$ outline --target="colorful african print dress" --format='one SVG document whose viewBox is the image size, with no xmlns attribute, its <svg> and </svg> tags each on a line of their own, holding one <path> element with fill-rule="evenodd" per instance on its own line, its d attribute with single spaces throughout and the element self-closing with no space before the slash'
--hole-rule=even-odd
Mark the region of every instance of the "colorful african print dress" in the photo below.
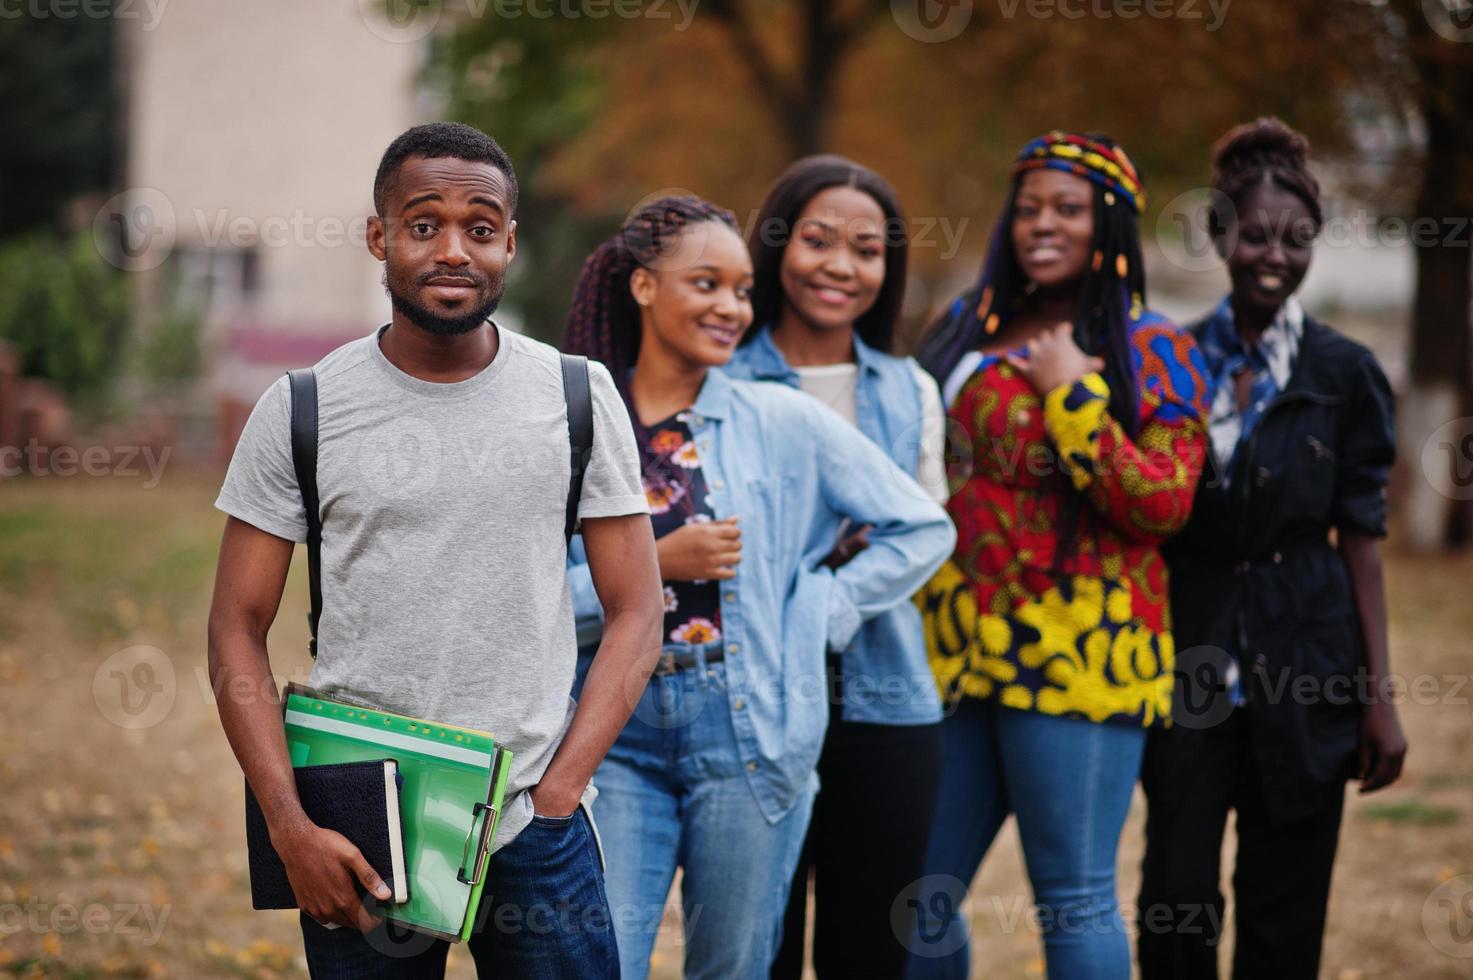
<svg viewBox="0 0 1473 980">
<path fill-rule="evenodd" d="M 1137 309 L 1131 326 L 1133 359 L 1140 392 L 1138 430 L 1132 439 L 1108 412 L 1109 389 L 1099 373 L 1040 396 L 1006 360 L 987 355 L 959 391 L 948 413 L 970 438 L 971 472 L 947 506 L 959 532 L 955 554 L 919 594 L 932 670 L 948 707 L 962 697 L 993 698 L 1004 706 L 1093 721 L 1148 725 L 1169 718 L 1174 664 L 1165 567 L 1158 546 L 1186 523 L 1206 451 L 1207 372 L 1192 337 L 1157 314 Z"/>
</svg>

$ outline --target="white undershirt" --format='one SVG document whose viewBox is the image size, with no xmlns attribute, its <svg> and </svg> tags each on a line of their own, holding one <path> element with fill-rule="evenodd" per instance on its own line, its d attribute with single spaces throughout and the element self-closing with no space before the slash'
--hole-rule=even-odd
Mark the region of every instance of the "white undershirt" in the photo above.
<svg viewBox="0 0 1473 980">
<path fill-rule="evenodd" d="M 922 429 L 917 483 L 938 503 L 944 503 L 949 496 L 943 459 L 944 453 L 946 417 L 937 383 L 913 360 L 907 360 L 920 391 L 922 412 Z M 858 365 L 853 363 L 796 367 L 800 389 L 814 397 L 857 427 L 856 390 Z"/>
</svg>

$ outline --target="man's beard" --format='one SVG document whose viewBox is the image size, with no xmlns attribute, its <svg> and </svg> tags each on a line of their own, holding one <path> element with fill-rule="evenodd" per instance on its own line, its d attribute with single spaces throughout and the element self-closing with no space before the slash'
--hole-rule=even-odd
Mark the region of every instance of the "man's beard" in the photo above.
<svg viewBox="0 0 1473 980">
<path fill-rule="evenodd" d="M 474 280 L 482 292 L 478 304 L 466 308 L 464 312 L 448 315 L 439 314 L 418 304 L 407 290 L 401 289 L 385 265 L 382 282 L 390 297 L 393 308 L 417 326 L 429 333 L 448 336 L 465 334 L 479 327 L 497 308 L 504 292 L 505 284 L 504 276 L 488 277 L 482 274 L 466 270 L 449 273 L 444 270 L 435 270 L 418 277 L 422 280 L 448 275 Z"/>
</svg>

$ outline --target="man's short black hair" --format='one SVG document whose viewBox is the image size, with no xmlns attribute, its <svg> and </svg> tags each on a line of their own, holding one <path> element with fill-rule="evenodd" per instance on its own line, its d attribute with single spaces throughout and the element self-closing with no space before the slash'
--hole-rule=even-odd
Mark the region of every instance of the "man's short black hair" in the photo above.
<svg viewBox="0 0 1473 980">
<path fill-rule="evenodd" d="M 413 127 L 394 140 L 383 154 L 374 182 L 374 204 L 379 217 L 385 215 L 389 187 L 406 160 L 411 157 L 450 158 L 490 164 L 505 174 L 509 186 L 508 215 L 515 214 L 518 194 L 518 183 L 510 159 L 495 140 L 477 128 L 457 122 L 438 122 Z"/>
</svg>

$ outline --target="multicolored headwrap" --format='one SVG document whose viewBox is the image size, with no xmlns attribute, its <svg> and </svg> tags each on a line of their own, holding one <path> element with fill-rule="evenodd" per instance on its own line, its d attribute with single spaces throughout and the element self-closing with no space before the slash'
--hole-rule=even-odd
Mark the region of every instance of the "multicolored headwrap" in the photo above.
<svg viewBox="0 0 1473 980">
<path fill-rule="evenodd" d="M 1056 169 L 1083 177 L 1123 197 L 1139 216 L 1145 210 L 1145 194 L 1134 166 L 1122 149 L 1102 143 L 1085 135 L 1054 131 L 1030 141 L 1018 155 L 1010 171 L 1015 179 L 1025 171 L 1043 168 Z"/>
<path fill-rule="evenodd" d="M 1016 196 L 1024 175 L 1033 169 L 1058 169 L 1094 183 L 1095 216 L 1091 259 L 1080 288 L 1075 340 L 1084 351 L 1106 358 L 1106 379 L 1111 389 L 1111 411 L 1127 432 L 1135 431 L 1137 396 L 1129 335 L 1132 323 L 1144 308 L 1145 282 L 1139 235 L 1139 219 L 1146 200 L 1141 181 L 1128 156 L 1107 137 L 1053 131 L 1028 143 L 1017 156 L 1011 170 L 1012 193 L 993 230 L 987 255 L 976 286 L 957 300 L 925 336 L 916 354 L 918 360 L 943 386 L 964 355 L 983 346 L 1025 299 L 1029 288 L 1010 241 Z"/>
</svg>

